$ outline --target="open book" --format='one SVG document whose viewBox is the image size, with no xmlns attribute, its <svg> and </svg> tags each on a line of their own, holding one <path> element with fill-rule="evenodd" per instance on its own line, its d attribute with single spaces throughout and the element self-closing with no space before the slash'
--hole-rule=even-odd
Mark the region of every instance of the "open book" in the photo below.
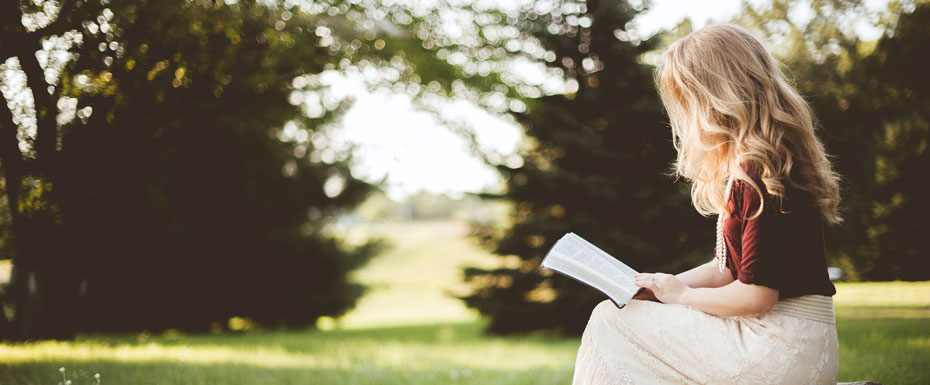
<svg viewBox="0 0 930 385">
<path fill-rule="evenodd" d="M 629 301 L 641 288 L 635 285 L 634 275 L 638 273 L 626 265 L 574 233 L 569 232 L 562 237 L 549 251 L 541 263 L 541 267 L 567 276 L 590 286 L 606 294 L 615 304 L 619 308 L 623 308 Z"/>
</svg>

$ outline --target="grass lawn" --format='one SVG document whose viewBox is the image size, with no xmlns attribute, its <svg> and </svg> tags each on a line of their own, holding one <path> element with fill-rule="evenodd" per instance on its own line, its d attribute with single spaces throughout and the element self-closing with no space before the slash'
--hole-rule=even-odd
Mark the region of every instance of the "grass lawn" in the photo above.
<svg viewBox="0 0 930 385">
<path fill-rule="evenodd" d="M 386 327 L 371 329 L 347 329 L 320 331 L 255 332 L 237 336 L 221 335 L 158 337 L 142 341 L 135 336 L 89 336 L 70 343 L 45 343 L 0 347 L 0 384 L 55 384 L 63 379 L 57 370 L 63 365 L 76 384 L 93 383 L 93 374 L 100 372 L 102 384 L 564 384 L 570 382 L 571 366 L 577 343 L 571 339 L 523 338 L 492 338 L 481 336 L 479 322 L 466 323 Z"/>
<path fill-rule="evenodd" d="M 0 344 L 0 384 L 56 384 L 62 382 L 61 366 L 74 385 L 95 383 L 94 374 L 101 373 L 101 384 L 545 384 L 569 384 L 578 339 L 536 335 L 503 338 L 481 335 L 482 321 L 446 294 L 462 291 L 457 268 L 463 264 L 492 264 L 493 258 L 461 239 L 463 227 L 449 222 L 374 226 L 363 230 L 393 239 L 394 248 L 357 273 L 356 279 L 374 286 L 372 291 L 360 304 L 358 309 L 338 320 L 325 320 L 320 325 L 324 330 L 254 331 L 235 334 L 184 335 L 179 333 L 82 335 L 76 341 L 21 344 Z M 930 384 L 930 282 L 908 283 L 907 282 L 839 284 L 836 304 L 840 342 L 840 381 L 877 380 L 887 385 Z"/>
</svg>

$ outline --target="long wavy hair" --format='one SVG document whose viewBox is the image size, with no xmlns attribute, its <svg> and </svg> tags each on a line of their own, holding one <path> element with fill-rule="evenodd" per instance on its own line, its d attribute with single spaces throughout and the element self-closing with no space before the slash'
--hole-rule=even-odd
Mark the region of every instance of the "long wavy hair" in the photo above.
<svg viewBox="0 0 930 385">
<path fill-rule="evenodd" d="M 784 199 L 794 200 L 795 196 L 786 197 L 786 189 L 806 194 L 828 223 L 840 223 L 838 174 L 834 171 L 822 143 L 817 137 L 811 108 L 784 76 L 781 63 L 774 59 L 758 40 L 743 28 L 733 25 L 711 25 L 691 33 L 670 46 L 656 71 L 657 88 L 669 115 L 677 158 L 674 164 L 674 174 L 691 181 L 692 203 L 700 214 L 709 215 L 725 212 L 725 184 L 730 175 L 755 189 L 764 205 L 762 189 L 746 171 L 752 169 L 781 211 Z M 754 217 L 763 212 L 761 207 Z"/>
</svg>

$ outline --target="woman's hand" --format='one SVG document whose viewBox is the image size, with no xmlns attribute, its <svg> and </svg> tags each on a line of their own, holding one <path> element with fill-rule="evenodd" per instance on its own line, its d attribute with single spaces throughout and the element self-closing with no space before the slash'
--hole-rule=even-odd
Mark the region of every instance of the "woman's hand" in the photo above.
<svg viewBox="0 0 930 385">
<path fill-rule="evenodd" d="M 683 304 L 683 297 L 687 291 L 691 290 L 690 287 L 673 275 L 664 273 L 641 273 L 635 275 L 635 284 L 649 291 L 660 301 L 667 304 Z"/>
</svg>

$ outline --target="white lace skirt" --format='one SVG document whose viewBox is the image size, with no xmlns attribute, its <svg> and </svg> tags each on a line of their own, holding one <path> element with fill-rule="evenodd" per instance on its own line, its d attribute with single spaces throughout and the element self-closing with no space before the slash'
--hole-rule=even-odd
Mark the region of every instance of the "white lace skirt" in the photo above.
<svg viewBox="0 0 930 385">
<path fill-rule="evenodd" d="M 836 384 L 838 343 L 832 297 L 815 295 L 780 300 L 769 313 L 736 317 L 713 316 L 684 305 L 670 305 L 647 301 L 633 300 L 622 310 L 606 299 L 594 309 L 584 332 L 576 360 L 573 384 Z"/>
</svg>

